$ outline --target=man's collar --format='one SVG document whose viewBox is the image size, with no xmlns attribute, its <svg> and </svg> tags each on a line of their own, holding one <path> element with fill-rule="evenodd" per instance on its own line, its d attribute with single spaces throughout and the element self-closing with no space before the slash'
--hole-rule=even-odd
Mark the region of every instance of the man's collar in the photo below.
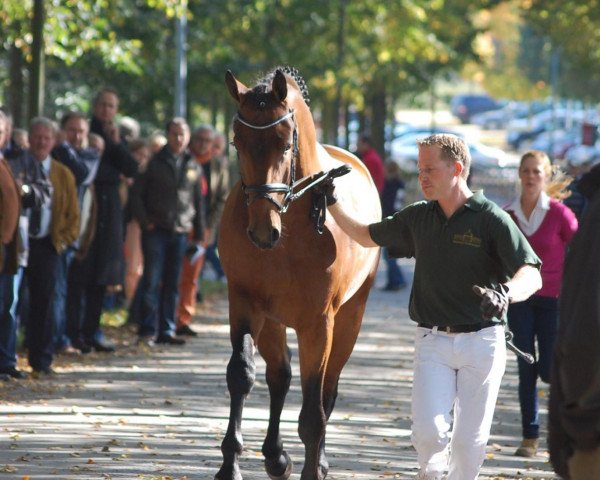
<svg viewBox="0 0 600 480">
<path fill-rule="evenodd" d="M 467 199 L 465 203 L 465 207 L 469 208 L 475 211 L 480 211 L 482 210 L 486 200 L 482 190 L 473 191 L 473 195 Z"/>
</svg>

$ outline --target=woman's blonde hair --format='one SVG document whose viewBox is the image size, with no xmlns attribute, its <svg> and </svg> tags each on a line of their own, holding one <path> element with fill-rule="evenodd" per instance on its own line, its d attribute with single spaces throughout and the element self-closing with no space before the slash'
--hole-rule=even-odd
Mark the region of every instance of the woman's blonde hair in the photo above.
<svg viewBox="0 0 600 480">
<path fill-rule="evenodd" d="M 530 150 L 523 154 L 520 161 L 519 170 L 522 168 L 524 161 L 530 158 L 533 158 L 541 162 L 549 180 L 546 182 L 545 189 L 546 194 L 552 198 L 559 200 L 562 200 L 570 196 L 571 192 L 566 189 L 574 179 L 566 174 L 556 165 L 552 165 L 549 158 L 545 152 L 537 150 Z"/>
</svg>

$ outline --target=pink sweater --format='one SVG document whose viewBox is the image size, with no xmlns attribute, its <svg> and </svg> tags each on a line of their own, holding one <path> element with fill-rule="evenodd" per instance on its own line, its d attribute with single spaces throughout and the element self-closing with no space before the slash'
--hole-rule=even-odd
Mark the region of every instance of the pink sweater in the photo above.
<svg viewBox="0 0 600 480">
<path fill-rule="evenodd" d="M 542 281 L 542 288 L 536 292 L 536 295 L 557 298 L 560 293 L 566 247 L 570 242 L 578 227 L 578 222 L 573 212 L 563 204 L 556 200 L 550 199 L 550 206 L 539 228 L 530 236 L 525 235 L 531 246 L 542 261 L 541 273 Z M 509 211 L 513 219 L 518 225 L 518 221 L 513 212 Z"/>
</svg>

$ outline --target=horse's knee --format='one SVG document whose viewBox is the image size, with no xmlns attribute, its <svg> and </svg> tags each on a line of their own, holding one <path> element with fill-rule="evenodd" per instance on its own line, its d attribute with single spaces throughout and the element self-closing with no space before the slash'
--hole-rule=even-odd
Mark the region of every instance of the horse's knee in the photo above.
<svg viewBox="0 0 600 480">
<path fill-rule="evenodd" d="M 279 396 L 287 394 L 291 383 L 292 373 L 290 361 L 280 363 L 276 366 L 267 366 L 266 379 L 272 396 Z"/>
<path fill-rule="evenodd" d="M 234 349 L 227 367 L 227 382 L 228 388 L 231 394 L 245 395 L 249 394 L 254 384 L 255 378 L 255 364 L 253 354 L 252 339 L 250 335 L 245 334 L 237 347 L 234 344 Z"/>
</svg>

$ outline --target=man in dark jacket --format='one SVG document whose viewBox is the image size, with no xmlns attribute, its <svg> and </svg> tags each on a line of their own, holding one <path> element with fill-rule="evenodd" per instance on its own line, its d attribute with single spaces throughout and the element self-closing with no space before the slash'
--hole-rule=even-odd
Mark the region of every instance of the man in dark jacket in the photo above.
<svg viewBox="0 0 600 480">
<path fill-rule="evenodd" d="M 182 345 L 185 341 L 175 336 L 175 315 L 178 296 L 178 285 L 184 254 L 193 256 L 200 251 L 204 236 L 205 223 L 201 181 L 202 170 L 187 151 L 190 135 L 189 126 L 183 118 L 176 117 L 167 124 L 167 144 L 150 161 L 145 172 L 140 176 L 134 185 L 130 201 L 132 213 L 142 227 L 142 247 L 144 259 L 144 273 L 141 281 L 142 295 L 141 322 L 139 330 L 140 341 L 148 345 L 159 343 Z M 188 245 L 188 232 L 192 232 L 192 244 Z"/>
<path fill-rule="evenodd" d="M 137 173 L 138 164 L 120 137 L 119 130 L 114 120 L 119 108 L 119 99 L 116 91 L 106 88 L 99 92 L 94 101 L 90 132 L 101 136 L 105 144 L 94 182 L 97 210 L 95 235 L 83 264 L 83 276 L 85 280 L 85 311 L 82 326 L 83 342 L 73 345 L 83 351 L 87 351 L 91 348 L 97 351 L 109 352 L 114 350 L 114 346 L 104 338 L 99 327 L 105 293 L 116 291 L 122 283 L 124 266 L 123 253 L 123 207 L 119 194 L 121 176 L 134 177 Z"/>
<path fill-rule="evenodd" d="M 600 164 L 580 179 L 579 189 L 589 202 L 582 215 L 578 230 L 570 246 L 565 263 L 560 305 L 560 320 L 553 365 L 549 407 L 549 445 L 551 462 L 556 472 L 566 479 L 579 480 L 600 478 L 600 379 L 598 375 L 600 365 L 600 253 Z"/>
</svg>

